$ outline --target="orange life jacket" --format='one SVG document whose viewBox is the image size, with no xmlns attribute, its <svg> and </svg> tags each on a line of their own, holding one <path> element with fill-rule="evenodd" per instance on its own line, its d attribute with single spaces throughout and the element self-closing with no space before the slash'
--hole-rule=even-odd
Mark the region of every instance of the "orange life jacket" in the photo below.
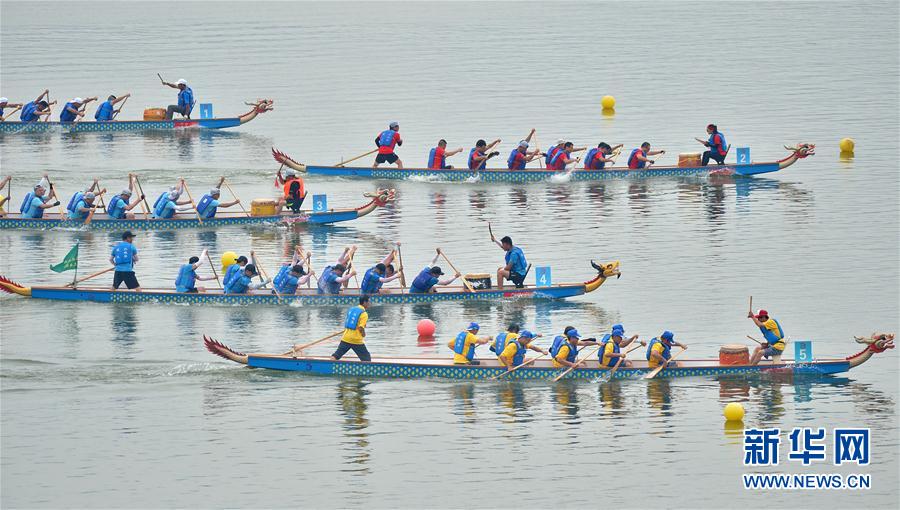
<svg viewBox="0 0 900 510">
<path fill-rule="evenodd" d="M 283 189 L 284 197 L 288 199 L 293 198 L 291 197 L 290 188 L 294 182 L 299 182 L 299 197 L 303 197 L 306 195 L 305 191 L 305 187 L 303 179 L 298 177 L 291 177 L 285 181 Z"/>
</svg>

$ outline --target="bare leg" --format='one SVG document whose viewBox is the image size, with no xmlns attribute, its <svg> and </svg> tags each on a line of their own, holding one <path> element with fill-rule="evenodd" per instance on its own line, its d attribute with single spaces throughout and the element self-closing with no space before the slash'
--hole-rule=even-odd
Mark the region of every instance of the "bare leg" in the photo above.
<svg viewBox="0 0 900 510">
<path fill-rule="evenodd" d="M 750 365 L 757 365 L 760 361 L 762 357 L 762 352 L 763 350 L 761 346 L 757 346 L 754 350 L 753 354 L 750 361 Z"/>
<path fill-rule="evenodd" d="M 503 268 L 499 268 L 497 271 L 497 288 L 503 288 L 504 286 L 504 280 L 509 274 L 510 273 Z"/>
<path fill-rule="evenodd" d="M 403 169 L 403 164 L 401 160 L 399 159 L 397 159 L 396 164 L 398 168 L 399 169 Z"/>
</svg>

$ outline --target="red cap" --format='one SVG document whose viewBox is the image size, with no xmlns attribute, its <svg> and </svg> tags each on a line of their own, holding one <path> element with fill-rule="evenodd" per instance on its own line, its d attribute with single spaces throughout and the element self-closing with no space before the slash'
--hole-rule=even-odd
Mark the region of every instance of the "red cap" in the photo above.
<svg viewBox="0 0 900 510">
<path fill-rule="evenodd" d="M 761 317 L 768 317 L 768 313 L 766 310 L 762 309 L 759 309 L 756 315 L 757 320 L 758 319 Z"/>
</svg>

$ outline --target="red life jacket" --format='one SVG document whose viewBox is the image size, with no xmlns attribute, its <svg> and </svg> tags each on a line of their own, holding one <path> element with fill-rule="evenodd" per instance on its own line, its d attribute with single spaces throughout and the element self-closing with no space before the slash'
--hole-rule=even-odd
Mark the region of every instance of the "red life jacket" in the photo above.
<svg viewBox="0 0 900 510">
<path fill-rule="evenodd" d="M 428 169 L 445 169 L 445 149 L 440 147 L 436 147 L 431 150 L 429 157 L 429 162 Z"/>
<path fill-rule="evenodd" d="M 569 154 L 564 150 L 558 150 L 551 159 L 548 168 L 552 170 L 565 170 L 565 163 L 564 165 L 565 158 L 568 158 Z"/>
<path fill-rule="evenodd" d="M 628 160 L 628 165 L 629 169 L 639 169 L 645 166 L 646 162 L 637 159 L 637 154 L 640 153 L 646 157 L 646 153 L 642 149 L 638 148 L 633 150 Z"/>
</svg>

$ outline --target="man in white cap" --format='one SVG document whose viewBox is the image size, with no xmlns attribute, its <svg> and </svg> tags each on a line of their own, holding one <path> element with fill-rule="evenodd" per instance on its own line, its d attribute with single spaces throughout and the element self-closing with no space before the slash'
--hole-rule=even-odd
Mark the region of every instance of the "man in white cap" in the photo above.
<svg viewBox="0 0 900 510">
<path fill-rule="evenodd" d="M 83 220 L 87 218 L 91 211 L 95 209 L 94 201 L 96 197 L 95 193 L 91 191 L 87 191 L 79 198 L 71 209 L 69 209 L 69 219 L 76 220 Z"/>
<path fill-rule="evenodd" d="M 0 97 L 0 122 L 4 121 L 5 119 L 4 109 L 8 107 L 10 108 L 14 108 L 13 112 L 19 109 L 24 105 L 20 103 L 10 103 L 6 97 Z M 12 113 L 8 114 L 12 116 Z"/>
<path fill-rule="evenodd" d="M 284 207 L 290 208 L 294 214 L 298 213 L 307 193 L 303 179 L 291 168 L 286 169 L 283 176 L 280 167 L 275 179 L 276 186 L 283 188 L 283 195 L 279 200 L 277 206 L 277 214 L 280 214 Z"/>
<path fill-rule="evenodd" d="M 399 123 L 395 121 L 389 123 L 389 129 L 382 132 L 375 138 L 375 142 L 378 147 L 378 154 L 373 165 L 373 169 L 382 163 L 396 164 L 398 168 L 403 168 L 402 162 L 394 151 L 394 146 L 402 146 L 402 140 L 399 134 Z"/>
<path fill-rule="evenodd" d="M 44 179 L 36 185 L 35 185 L 32 192 L 27 193 L 20 208 L 22 214 L 22 218 L 30 218 L 35 219 L 43 217 L 43 213 L 45 209 L 59 205 L 59 201 L 53 202 L 49 200 L 55 197 L 55 190 L 51 188 L 51 192 L 48 196 L 46 193 L 48 186 L 44 184 Z"/>
<path fill-rule="evenodd" d="M 142 194 L 138 199 L 133 202 L 129 203 L 133 194 L 131 187 L 132 183 L 129 183 L 129 188 L 122 190 L 119 194 L 112 197 L 109 201 L 106 207 L 108 216 L 113 219 L 135 219 L 135 214 L 130 212 L 146 197 Z"/>
<path fill-rule="evenodd" d="M 229 202 L 219 202 L 220 194 L 220 188 L 212 188 L 208 193 L 203 195 L 197 204 L 196 208 L 201 217 L 204 219 L 214 218 L 218 207 L 230 207 L 240 203 L 239 198 Z"/>
<path fill-rule="evenodd" d="M 527 163 L 530 162 L 540 155 L 540 150 L 528 151 L 529 143 L 531 138 L 534 134 L 536 130 L 532 129 L 531 132 L 525 140 L 520 141 L 517 147 L 511 152 L 507 162 L 509 170 L 520 170 L 525 169 Z"/>
<path fill-rule="evenodd" d="M 174 84 L 167 82 L 163 82 L 163 84 L 172 88 L 179 89 L 177 105 L 169 105 L 167 109 L 166 120 L 171 120 L 174 113 L 178 113 L 189 119 L 193 107 L 195 102 L 192 90 L 184 79 L 180 79 Z"/>
<path fill-rule="evenodd" d="M 67 102 L 60 113 L 60 122 L 71 122 L 81 118 L 84 116 L 84 111 L 82 107 L 93 101 L 97 100 L 97 97 L 92 97 L 84 99 L 77 97 L 68 102 Z"/>
</svg>

